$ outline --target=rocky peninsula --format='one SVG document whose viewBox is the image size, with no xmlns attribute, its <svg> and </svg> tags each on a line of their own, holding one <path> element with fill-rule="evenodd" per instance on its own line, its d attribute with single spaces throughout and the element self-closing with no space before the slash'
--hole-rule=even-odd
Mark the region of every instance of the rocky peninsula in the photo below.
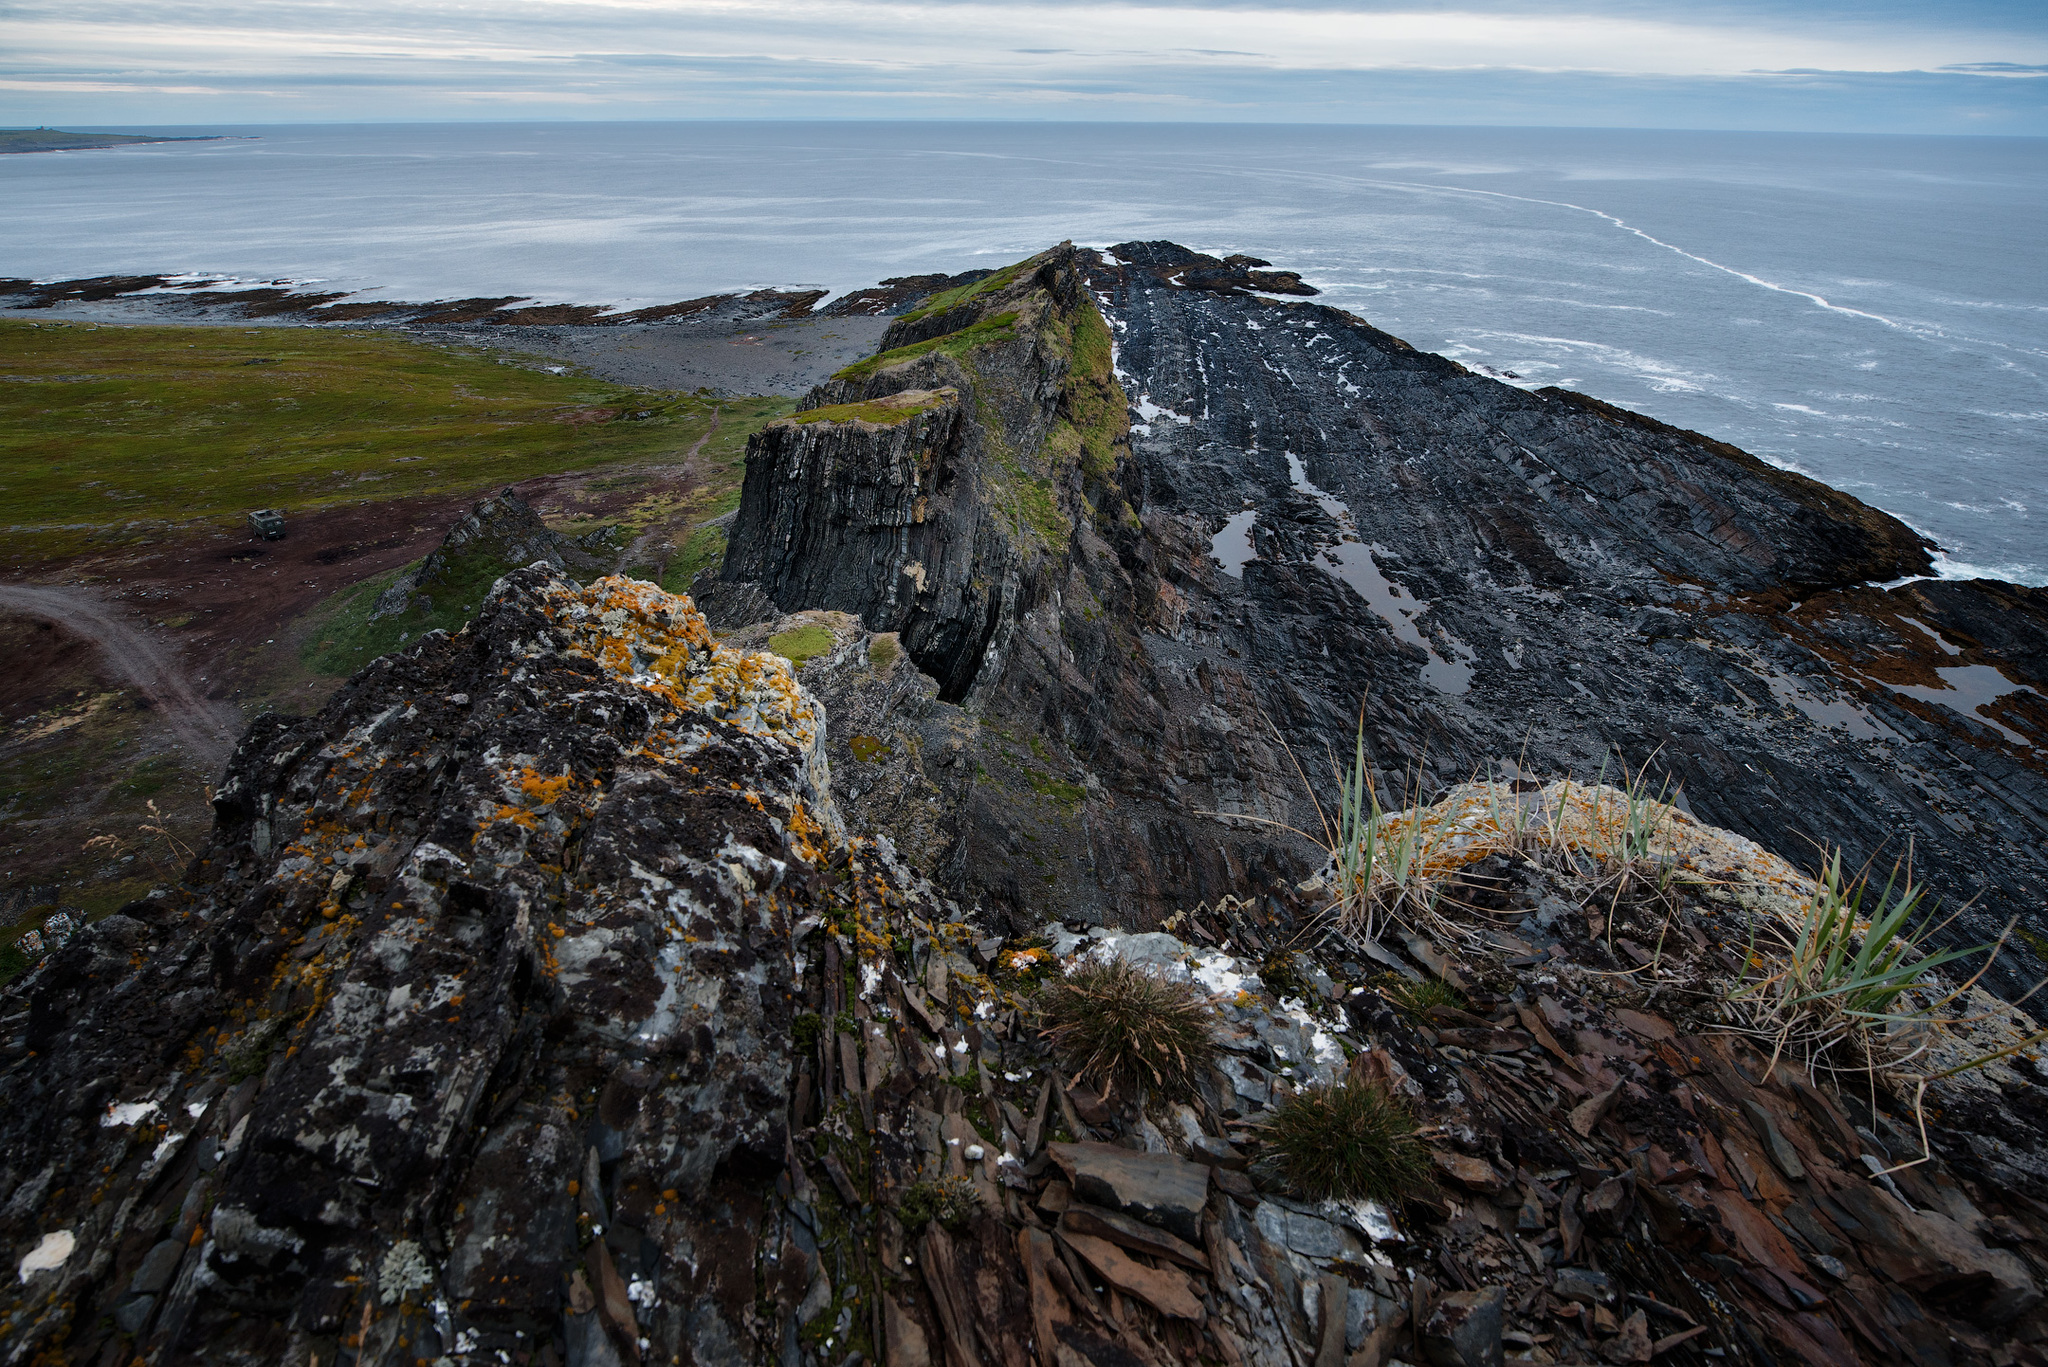
<svg viewBox="0 0 2048 1367">
<path fill-rule="evenodd" d="M 0 1362 L 443 1363 L 1331 1367 L 1807 1363 L 2037 1364 L 2048 1341 L 2048 1125 L 2026 1009 L 2048 826 L 2048 594 L 2009 585 L 1928 581 L 1927 546 L 1877 509 L 1716 442 L 1563 391 L 1522 392 L 1407 347 L 1258 260 L 1135 242 L 1097 253 L 1068 246 L 892 304 L 880 344 L 754 436 L 725 558 L 684 596 L 582 570 L 515 497 L 482 504 L 436 563 L 512 543 L 537 559 L 501 578 L 468 624 L 376 660 L 311 717 L 266 717 L 243 735 L 214 798 L 215 828 L 179 883 L 85 929 L 0 994 L 0 1232 L 18 1273 L 0 1315 Z M 1908 851 L 1948 921 L 1926 948 L 2003 943 L 1927 974 L 1847 1070 L 1763 1029 L 1754 1007 L 1827 892 L 1818 848 L 1885 865 Z M 1192 1055 L 1133 1084 L 1072 1055 L 1059 987 L 1121 972 L 1201 1016 Z M 1308 1187 L 1284 1131 L 1305 1097 L 1372 1096 L 1412 1164 L 1385 1189 Z M 1352 885 L 1320 836 L 1366 781 L 1413 860 Z"/>
</svg>

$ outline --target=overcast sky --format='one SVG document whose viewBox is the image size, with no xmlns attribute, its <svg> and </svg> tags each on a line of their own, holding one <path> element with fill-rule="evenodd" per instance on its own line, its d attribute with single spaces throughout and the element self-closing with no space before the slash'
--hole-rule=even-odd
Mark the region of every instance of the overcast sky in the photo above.
<svg viewBox="0 0 2048 1367">
<path fill-rule="evenodd" d="M 1591 0 L 1578 4 L 1506 0 L 1313 0 L 1283 5 L 1251 0 L 947 0 L 858 3 L 842 0 L 226 0 L 204 4 L 124 0 L 0 2 L 0 120 L 11 126 L 492 119 L 801 118 L 1012 118 L 1586 125 L 2048 135 L 2048 0 L 1698 0 Z"/>
</svg>

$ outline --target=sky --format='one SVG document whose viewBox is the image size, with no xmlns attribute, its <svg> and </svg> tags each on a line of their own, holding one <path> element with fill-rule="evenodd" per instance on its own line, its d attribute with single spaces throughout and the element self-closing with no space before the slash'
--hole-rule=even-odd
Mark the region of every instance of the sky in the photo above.
<svg viewBox="0 0 2048 1367">
<path fill-rule="evenodd" d="M 2048 0 L 1588 0 L 1578 4 L 1511 0 L 893 0 L 491 0 L 216 0 L 206 4 L 159 0 L 0 0 L 0 125 L 90 127 L 457 120 L 748 118 L 966 118 L 1664 127 L 2048 136 Z"/>
</svg>

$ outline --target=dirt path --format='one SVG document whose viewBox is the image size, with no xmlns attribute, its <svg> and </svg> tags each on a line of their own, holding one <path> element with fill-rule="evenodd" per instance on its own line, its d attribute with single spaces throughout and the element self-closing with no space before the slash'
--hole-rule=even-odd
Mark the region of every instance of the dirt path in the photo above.
<svg viewBox="0 0 2048 1367">
<path fill-rule="evenodd" d="M 239 714 L 232 706 L 207 699 L 155 641 L 117 616 L 116 611 L 91 591 L 79 588 L 0 584 L 0 610 L 49 620 L 97 646 L 110 671 L 142 692 L 185 750 L 210 778 L 219 776 L 244 726 Z"/>
<path fill-rule="evenodd" d="M 611 571 L 615 575 L 621 575 L 642 553 L 648 543 L 661 533 L 674 530 L 664 522 L 650 527 L 633 540 L 620 554 Z M 676 468 L 687 472 L 690 461 L 695 458 L 718 429 L 722 418 L 722 410 L 714 405 L 711 423 L 684 455 Z M 665 556 L 661 566 L 665 571 L 666 563 Z"/>
</svg>

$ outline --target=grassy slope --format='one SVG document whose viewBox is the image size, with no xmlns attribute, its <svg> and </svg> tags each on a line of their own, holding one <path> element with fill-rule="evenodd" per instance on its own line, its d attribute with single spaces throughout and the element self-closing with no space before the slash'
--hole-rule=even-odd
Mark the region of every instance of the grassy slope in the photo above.
<svg viewBox="0 0 2048 1367">
<path fill-rule="evenodd" d="M 6 511 L 10 561 L 17 566 L 163 534 L 175 526 L 236 524 L 248 509 L 274 505 L 292 509 L 486 489 L 536 475 L 677 456 L 710 426 L 712 403 L 692 396 L 648 393 L 583 378 L 556 376 L 386 335 L 306 329 L 115 328 L 5 320 L 0 325 L 0 499 Z M 744 433 L 790 405 L 772 399 L 727 401 L 720 437 Z M 655 415 L 645 420 L 601 417 L 592 408 Z"/>
<path fill-rule="evenodd" d="M 0 492 L 15 567 L 239 521 L 247 509 L 379 502 L 421 494 L 480 495 L 526 476 L 600 470 L 588 487 L 621 496 L 625 506 L 571 532 L 613 524 L 612 544 L 622 548 L 643 531 L 675 529 L 671 584 L 723 548 L 722 532 L 690 528 L 737 505 L 748 436 L 794 406 L 787 398 L 718 399 L 719 426 L 709 431 L 715 401 L 551 375 L 381 334 L 306 329 L 122 328 L 0 320 Z M 178 838 L 196 842 L 207 819 L 201 774 L 184 770 L 138 701 L 81 667 L 52 683 L 47 708 L 0 733 L 0 827 L 16 839 L 0 842 L 0 897 L 25 884 L 57 884 L 59 905 L 97 916 L 173 876 L 180 861 L 165 841 L 139 833 L 152 797 L 162 805 Z M 275 688 L 251 681 L 250 707 L 305 698 L 306 673 L 340 675 L 425 629 L 459 626 L 495 575 L 475 570 L 434 588 L 434 611 L 368 624 L 367 613 L 396 570 L 340 591 L 306 618 L 306 648 L 271 672 L 291 675 Z M 21 965 L 6 951 L 52 909 L 37 905 L 0 930 L 0 981 Z M 27 624 L 0 620 L 0 647 L 28 643 Z M 87 851 L 87 837 L 119 834 L 120 851 Z M 584 421 L 594 407 L 650 416 Z M 695 447 L 688 480 L 674 479 L 676 463 Z"/>
</svg>

